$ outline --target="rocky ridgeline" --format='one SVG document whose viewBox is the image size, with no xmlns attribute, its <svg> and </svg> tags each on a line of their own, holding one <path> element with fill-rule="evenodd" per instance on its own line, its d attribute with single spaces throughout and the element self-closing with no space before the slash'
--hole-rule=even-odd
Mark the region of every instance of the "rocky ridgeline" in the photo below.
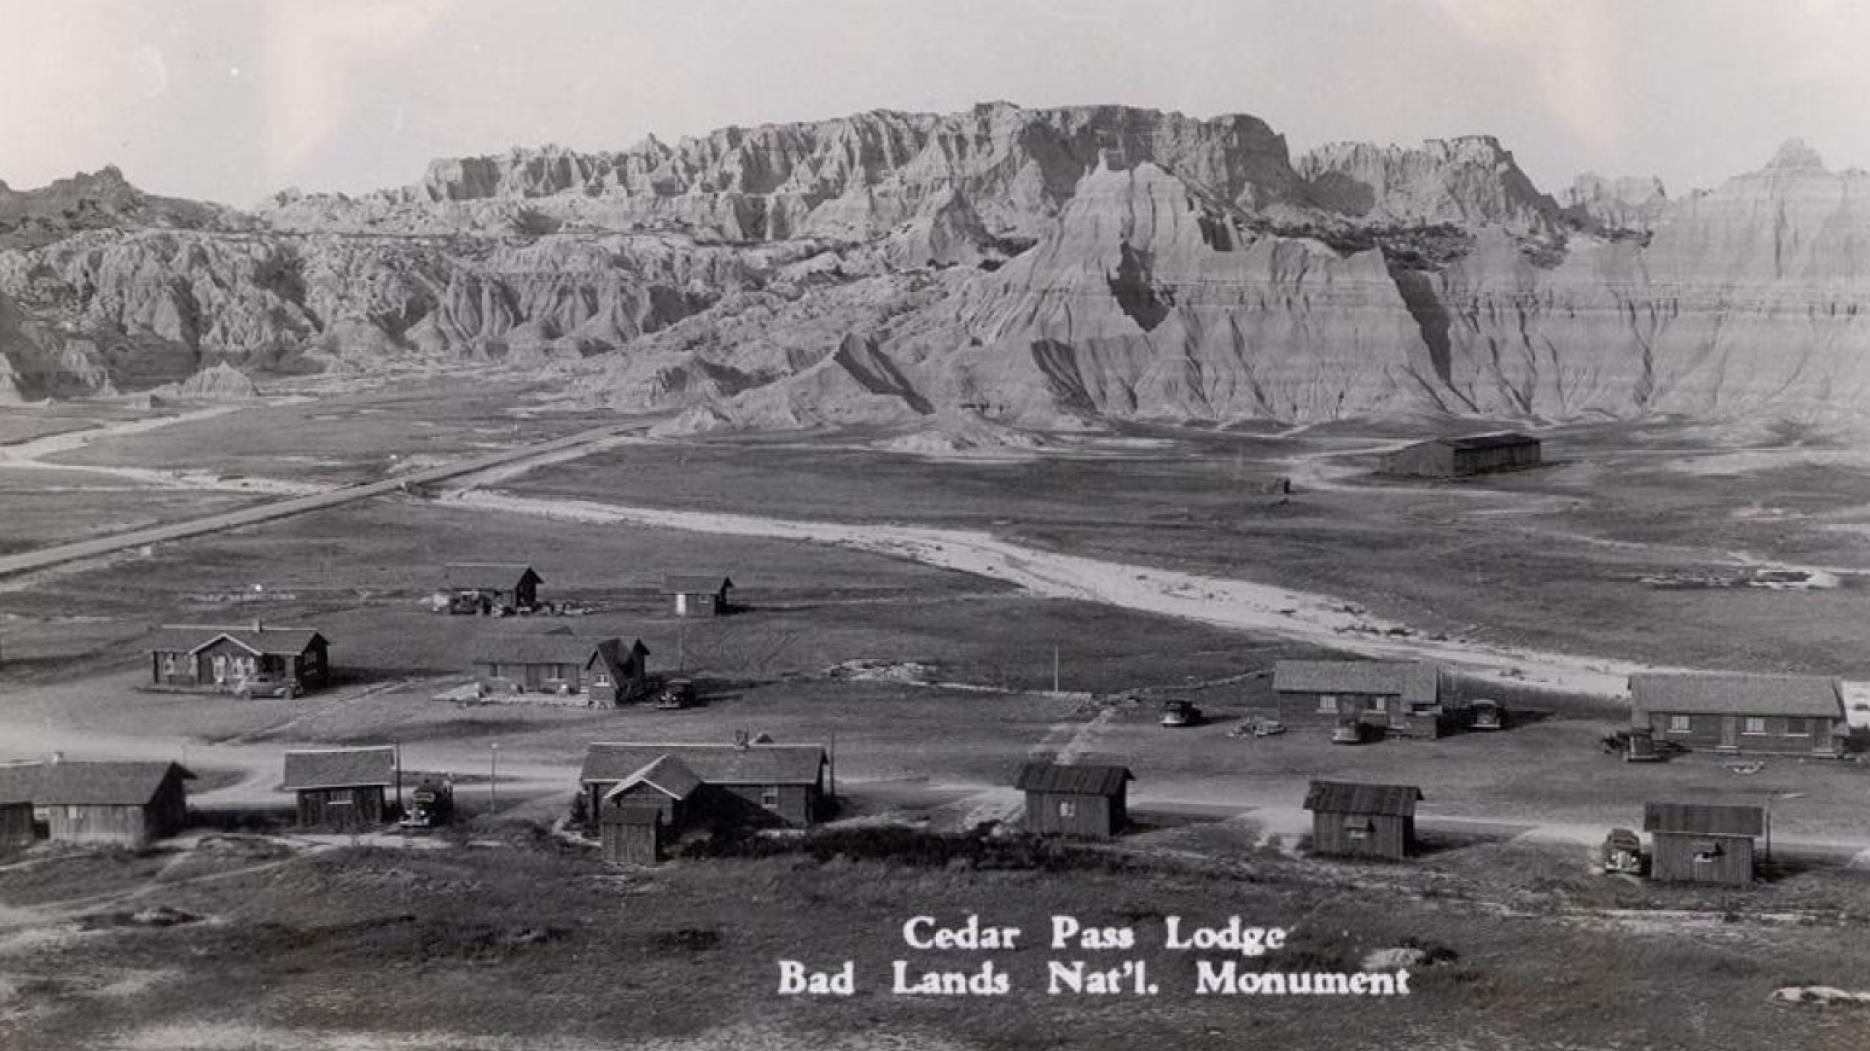
<svg viewBox="0 0 1870 1051">
<path fill-rule="evenodd" d="M 282 193 L 249 214 L 146 197 L 110 171 L 23 195 L 0 188 L 0 397 L 151 389 L 224 362 L 254 374 L 478 361 L 562 363 L 567 397 L 584 404 L 681 410 L 664 430 L 887 423 L 981 436 L 1013 427 L 1082 427 L 1115 418 L 1318 421 L 1359 415 L 1434 412 L 1544 418 L 1768 412 L 1799 418 L 1855 415 L 1870 377 L 1861 307 L 1870 287 L 1865 174 L 1832 172 L 1802 143 L 1715 190 L 1671 200 L 1654 181 L 1583 177 L 1556 200 L 1537 189 L 1496 139 L 1471 136 L 1408 148 L 1335 143 L 1292 160 L 1282 137 L 1251 116 L 1202 120 L 1116 106 L 1029 110 L 998 102 L 951 115 L 875 112 L 838 120 L 740 129 L 602 154 L 547 148 L 435 162 L 418 184 L 355 197 Z M 224 373 L 204 391 L 232 390 Z"/>
</svg>

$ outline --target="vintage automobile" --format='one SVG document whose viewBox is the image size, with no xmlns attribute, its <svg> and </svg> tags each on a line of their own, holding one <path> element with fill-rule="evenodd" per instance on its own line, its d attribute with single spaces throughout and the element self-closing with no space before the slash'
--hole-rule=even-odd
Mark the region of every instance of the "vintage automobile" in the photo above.
<svg viewBox="0 0 1870 1051">
<path fill-rule="evenodd" d="M 1369 728 L 1361 720 L 1351 719 L 1341 719 L 1333 728 L 1331 739 L 1332 743 L 1345 744 L 1356 744 L 1364 742 L 1370 734 Z"/>
<path fill-rule="evenodd" d="M 1602 845 L 1602 868 L 1607 873 L 1617 873 L 1640 874 L 1642 870 L 1642 854 L 1640 838 L 1636 832 L 1623 828 L 1613 828 Z"/>
<path fill-rule="evenodd" d="M 236 683 L 232 691 L 238 699 L 247 700 L 258 698 L 295 699 L 303 695 L 303 686 L 296 678 L 275 676 L 261 673 L 243 679 Z"/>
<path fill-rule="evenodd" d="M 1491 699 L 1477 699 L 1470 702 L 1468 706 L 1471 716 L 1470 728 L 1477 731 L 1489 731 L 1505 729 L 1507 715 L 1504 705 Z"/>
<path fill-rule="evenodd" d="M 1177 699 L 1164 702 L 1160 723 L 1163 727 L 1185 727 L 1198 725 L 1204 720 L 1201 710 L 1191 702 Z"/>
<path fill-rule="evenodd" d="M 448 824 L 452 816 L 452 783 L 436 778 L 424 778 L 411 794 L 409 805 L 399 823 L 400 827 L 413 830 L 430 829 Z"/>
<path fill-rule="evenodd" d="M 693 706 L 697 697 L 692 679 L 671 679 L 666 681 L 652 699 L 652 706 L 658 709 L 671 710 L 684 709 Z"/>
</svg>

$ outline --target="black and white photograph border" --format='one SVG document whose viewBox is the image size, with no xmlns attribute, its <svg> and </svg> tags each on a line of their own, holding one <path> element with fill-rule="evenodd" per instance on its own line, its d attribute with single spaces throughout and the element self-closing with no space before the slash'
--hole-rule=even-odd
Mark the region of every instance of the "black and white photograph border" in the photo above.
<svg viewBox="0 0 1870 1051">
<path fill-rule="evenodd" d="M 0 0 L 0 871 L 0 1051 L 1006 1051 L 1036 1048 L 1812 1049 L 1870 1048 L 1870 125 L 1869 2 L 1711 0 L 1189 0 L 514 2 L 507 0 Z"/>
</svg>

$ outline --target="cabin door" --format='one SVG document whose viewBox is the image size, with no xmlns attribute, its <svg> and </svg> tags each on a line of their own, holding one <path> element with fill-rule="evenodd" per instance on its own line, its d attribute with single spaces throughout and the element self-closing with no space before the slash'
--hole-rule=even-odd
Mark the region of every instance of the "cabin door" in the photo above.
<svg viewBox="0 0 1870 1051">
<path fill-rule="evenodd" d="M 1725 716 L 1721 718 L 1720 739 L 1720 747 L 1724 749 L 1739 749 L 1739 719 L 1732 716 Z"/>
</svg>

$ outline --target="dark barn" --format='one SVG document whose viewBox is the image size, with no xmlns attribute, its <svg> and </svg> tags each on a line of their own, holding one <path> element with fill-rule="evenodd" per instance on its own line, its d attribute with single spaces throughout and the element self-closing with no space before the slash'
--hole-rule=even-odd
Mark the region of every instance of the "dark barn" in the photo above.
<svg viewBox="0 0 1870 1051">
<path fill-rule="evenodd" d="M 246 627 L 171 627 L 161 629 L 151 641 L 152 685 L 164 689 L 232 693 L 259 697 L 321 689 L 329 682 L 328 641 L 315 629 L 275 627 L 256 622 Z"/>
<path fill-rule="evenodd" d="M 1652 802 L 1645 805 L 1644 829 L 1652 835 L 1651 878 L 1662 881 L 1697 882 L 1743 886 L 1752 882 L 1754 874 L 1754 840 L 1764 832 L 1764 810 L 1759 806 Z"/>
<path fill-rule="evenodd" d="M 1313 813 L 1313 853 L 1328 856 L 1368 857 L 1401 860 L 1413 852 L 1415 844 L 1415 814 L 1417 802 L 1424 798 L 1419 788 L 1411 786 L 1314 781 L 1310 784 L 1303 806 Z"/>
<path fill-rule="evenodd" d="M 1126 767 L 1113 765 L 1028 763 L 1021 768 L 1014 787 L 1026 794 L 1026 831 L 1041 835 L 1060 835 L 1090 838 L 1112 838 L 1127 824 L 1127 785 L 1134 777 Z"/>
<path fill-rule="evenodd" d="M 492 637 L 482 641 L 472 661 L 483 689 L 586 697 L 591 705 L 610 706 L 627 703 L 647 694 L 651 686 L 645 663 L 650 652 L 639 638 L 626 646 L 620 638 L 592 639 L 561 634 Z"/>
<path fill-rule="evenodd" d="M 664 859 L 663 843 L 665 828 L 663 816 L 656 807 L 625 804 L 606 808 L 599 825 L 604 860 L 610 864 L 655 865 Z"/>
<path fill-rule="evenodd" d="M 1849 731 L 1839 680 L 1813 676 L 1694 673 L 1643 673 L 1630 676 L 1633 729 L 1648 730 L 1654 740 L 1730 753 L 1788 754 L 1833 757 L 1839 755 Z"/>
<path fill-rule="evenodd" d="M 1430 663 L 1360 660 L 1276 661 L 1272 680 L 1281 721 L 1293 724 L 1330 723 L 1346 728 L 1365 727 L 1382 734 L 1430 737 L 1439 736 L 1442 715 L 1440 666 Z"/>
<path fill-rule="evenodd" d="M 678 759 L 701 783 L 683 803 L 683 824 L 735 827 L 783 826 L 806 827 L 822 819 L 832 799 L 827 782 L 828 759 L 824 749 L 818 745 L 651 743 L 591 743 L 580 774 L 589 815 L 602 815 L 604 797 L 620 784 L 664 758 Z"/>
<path fill-rule="evenodd" d="M 33 789 L 35 804 L 47 811 L 50 837 L 53 841 L 142 847 L 181 830 L 187 823 L 186 781 L 196 776 L 173 762 L 68 761 L 63 759 L 43 764 Z"/>
<path fill-rule="evenodd" d="M 34 796 L 40 763 L 19 763 L 15 764 L 0 764 L 0 851 L 33 845 L 36 838 L 34 819 Z"/>
<path fill-rule="evenodd" d="M 1387 454 L 1383 460 L 1382 474 L 1423 477 L 1460 477 L 1489 472 L 1514 469 L 1537 465 L 1541 462 L 1541 443 L 1536 439 L 1518 432 L 1435 439 L 1410 445 Z"/>
<path fill-rule="evenodd" d="M 732 610 L 729 594 L 734 585 L 730 578 L 701 575 L 672 575 L 665 578 L 663 592 L 674 597 L 674 612 L 676 616 L 724 616 Z"/>
<path fill-rule="evenodd" d="M 397 767 L 395 749 L 390 746 L 356 748 L 286 751 L 283 788 L 296 794 L 296 819 L 300 827 L 351 830 L 375 828 L 386 824 L 392 816 L 387 793 L 396 785 Z"/>
<path fill-rule="evenodd" d="M 544 581 L 530 565 L 521 563 L 461 562 L 444 565 L 444 582 L 447 613 L 490 614 L 530 611 L 537 607 L 537 587 Z"/>
</svg>

